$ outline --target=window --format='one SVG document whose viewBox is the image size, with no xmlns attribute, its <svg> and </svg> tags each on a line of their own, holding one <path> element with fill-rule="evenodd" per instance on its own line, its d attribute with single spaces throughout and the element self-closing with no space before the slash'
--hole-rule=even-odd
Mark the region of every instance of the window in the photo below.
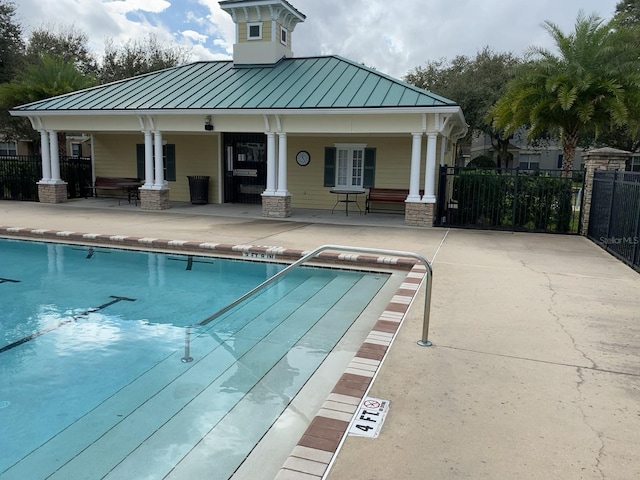
<svg viewBox="0 0 640 480">
<path fill-rule="evenodd" d="M 535 170 L 539 169 L 540 165 L 540 154 L 520 154 L 519 159 L 519 168 L 525 170 Z"/>
<path fill-rule="evenodd" d="M 364 147 L 352 147 L 350 148 L 337 148 L 337 170 L 336 187 L 351 188 L 355 188 L 362 187 Z"/>
<path fill-rule="evenodd" d="M 175 144 L 164 144 L 163 150 L 164 179 L 167 181 L 176 181 L 176 163 Z M 145 179 L 145 148 L 144 144 L 136 144 L 137 173 L 137 177 L 141 179 Z"/>
<path fill-rule="evenodd" d="M 81 144 L 79 143 L 71 143 L 71 155 L 74 157 L 80 157 L 82 152 Z"/>
<path fill-rule="evenodd" d="M 374 187 L 375 172 L 375 163 L 376 149 L 357 144 L 338 144 L 334 147 L 325 147 L 325 165 L 324 186 L 348 189 L 359 189 Z"/>
<path fill-rule="evenodd" d="M 4 142 L 0 142 L 0 155 L 5 156 L 13 156 L 17 155 L 17 146 L 16 142 L 10 142 L 2 141 Z"/>
<path fill-rule="evenodd" d="M 640 172 L 640 156 L 634 156 L 631 158 L 630 165 L 630 171 L 635 172 Z"/>
<path fill-rule="evenodd" d="M 260 23 L 249 23 L 247 26 L 248 31 L 247 32 L 247 36 L 248 40 L 258 40 L 262 39 L 262 24 Z"/>
<path fill-rule="evenodd" d="M 282 44 L 286 46 L 287 44 L 287 35 L 288 33 L 286 29 L 282 27 L 281 28 L 281 33 L 280 40 Z"/>
</svg>

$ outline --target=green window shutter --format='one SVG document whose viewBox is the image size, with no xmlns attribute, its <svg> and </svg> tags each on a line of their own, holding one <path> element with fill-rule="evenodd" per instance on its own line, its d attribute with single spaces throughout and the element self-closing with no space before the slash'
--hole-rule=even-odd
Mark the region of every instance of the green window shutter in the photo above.
<svg viewBox="0 0 640 480">
<path fill-rule="evenodd" d="M 141 179 L 145 179 L 145 144 L 136 144 L 136 154 L 137 174 L 137 178 Z"/>
<path fill-rule="evenodd" d="M 166 149 L 165 153 L 166 157 L 166 176 L 165 180 L 170 181 L 176 181 L 176 161 L 175 144 L 165 144 Z"/>
<path fill-rule="evenodd" d="M 324 187 L 335 187 L 336 167 L 336 147 L 325 147 L 324 179 Z"/>
<path fill-rule="evenodd" d="M 375 172 L 376 150 L 375 148 L 365 148 L 364 159 L 363 184 L 363 188 L 370 188 L 374 187 L 375 181 Z"/>
</svg>

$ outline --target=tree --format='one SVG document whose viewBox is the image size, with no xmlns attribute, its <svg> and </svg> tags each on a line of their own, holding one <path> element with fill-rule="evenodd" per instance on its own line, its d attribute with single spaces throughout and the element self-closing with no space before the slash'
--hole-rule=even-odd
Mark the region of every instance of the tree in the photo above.
<svg viewBox="0 0 640 480">
<path fill-rule="evenodd" d="M 624 125 L 615 125 L 608 129 L 601 131 L 596 138 L 594 130 L 589 132 L 581 138 L 580 144 L 583 146 L 607 146 L 633 152 L 640 150 L 640 116 L 639 105 L 635 109 L 629 116 L 628 122 Z M 612 21 L 613 28 L 624 28 L 629 29 L 636 38 L 640 38 L 640 0 L 626 0 L 618 3 L 616 7 L 615 14 Z"/>
<path fill-rule="evenodd" d="M 488 47 L 484 47 L 475 57 L 457 56 L 448 64 L 445 59 L 428 62 L 425 68 L 416 68 L 405 76 L 405 81 L 438 94 L 455 101 L 461 106 L 466 120 L 470 127 L 469 135 L 487 134 L 491 139 L 493 146 L 498 153 L 498 167 L 506 166 L 510 155 L 508 151 L 509 139 L 504 136 L 501 131 L 494 128 L 490 114 L 492 106 L 504 93 L 507 82 L 513 77 L 514 69 L 521 61 L 510 53 L 495 53 Z"/>
<path fill-rule="evenodd" d="M 621 0 L 616 6 L 614 17 L 614 22 L 618 23 L 623 26 L 636 26 L 640 25 L 640 0 Z"/>
<path fill-rule="evenodd" d="M 15 14 L 15 7 L 13 2 L 7 2 L 0 0 L 0 83 L 4 83 L 11 80 L 21 61 L 22 56 L 24 52 L 24 43 L 22 39 L 22 30 L 19 24 L 16 24 L 14 20 Z"/>
<path fill-rule="evenodd" d="M 98 70 L 97 62 L 88 45 L 88 38 L 86 33 L 72 26 L 46 27 L 42 27 L 33 31 L 28 38 L 26 52 L 26 62 L 29 64 L 38 64 L 41 58 L 45 56 L 58 57 L 67 62 L 72 62 L 81 74 L 88 75 L 95 75 Z"/>
<path fill-rule="evenodd" d="M 154 35 L 150 35 L 145 41 L 130 41 L 119 47 L 110 40 L 106 41 L 105 50 L 99 75 L 100 83 L 107 83 L 183 64 L 189 60 L 190 51 L 181 47 L 164 45 Z"/>
<path fill-rule="evenodd" d="M 562 169 L 566 176 L 572 169 L 579 135 L 593 126 L 598 131 L 614 125 L 624 125 L 634 104 L 638 104 L 640 79 L 637 56 L 637 43 L 625 28 L 613 29 L 594 14 L 586 18 L 581 11 L 576 21 L 575 31 L 566 35 L 556 25 L 548 21 L 544 25 L 556 44 L 558 56 L 540 47 L 531 47 L 527 55 L 527 62 L 521 66 L 516 75 L 509 83 L 505 94 L 498 101 L 492 111 L 496 128 L 503 129 L 506 134 L 512 133 L 522 126 L 528 127 L 528 138 L 533 138 L 545 131 L 555 134 L 562 141 L 563 157 Z"/>
<path fill-rule="evenodd" d="M 10 109 L 18 105 L 25 104 L 68 93 L 95 85 L 93 77 L 85 75 L 78 70 L 74 62 L 63 58 L 44 54 L 37 63 L 27 65 L 23 70 L 19 72 L 14 81 L 0 85 L 0 108 Z M 6 132 L 6 137 L 14 140 L 32 138 L 37 141 L 37 138 L 25 119 L 17 119 Z"/>
</svg>

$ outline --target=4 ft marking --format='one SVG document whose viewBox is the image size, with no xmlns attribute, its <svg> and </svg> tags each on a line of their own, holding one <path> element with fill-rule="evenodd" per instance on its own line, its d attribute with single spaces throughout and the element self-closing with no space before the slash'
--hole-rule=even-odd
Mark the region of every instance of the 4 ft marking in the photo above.
<svg viewBox="0 0 640 480">
<path fill-rule="evenodd" d="M 372 418 L 369 416 L 379 417 L 380 412 L 370 412 L 366 410 L 362 410 L 362 411 L 359 417 L 359 420 L 376 423 L 378 422 L 378 418 Z M 362 425 L 358 423 L 354 426 L 362 431 L 367 432 L 376 427 L 368 425 Z"/>
</svg>

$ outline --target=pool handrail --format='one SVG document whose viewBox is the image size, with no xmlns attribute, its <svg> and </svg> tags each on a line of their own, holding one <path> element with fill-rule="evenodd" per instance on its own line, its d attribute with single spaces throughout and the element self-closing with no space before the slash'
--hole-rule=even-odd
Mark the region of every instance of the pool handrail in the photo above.
<svg viewBox="0 0 640 480">
<path fill-rule="evenodd" d="M 287 273 L 294 268 L 312 259 L 317 256 L 322 252 L 328 250 L 335 250 L 345 252 L 371 254 L 378 254 L 387 256 L 408 257 L 419 260 L 425 267 L 427 272 L 423 279 L 427 281 L 425 292 L 425 299 L 423 321 L 422 337 L 417 343 L 421 346 L 431 346 L 432 344 L 428 339 L 431 296 L 433 273 L 430 262 L 422 255 L 412 252 L 370 248 L 335 245 L 323 245 L 309 252 L 296 261 L 290 264 L 283 269 L 237 299 L 200 322 L 197 324 L 201 326 L 207 324 L 230 310 L 240 303 L 266 287 Z"/>
</svg>

